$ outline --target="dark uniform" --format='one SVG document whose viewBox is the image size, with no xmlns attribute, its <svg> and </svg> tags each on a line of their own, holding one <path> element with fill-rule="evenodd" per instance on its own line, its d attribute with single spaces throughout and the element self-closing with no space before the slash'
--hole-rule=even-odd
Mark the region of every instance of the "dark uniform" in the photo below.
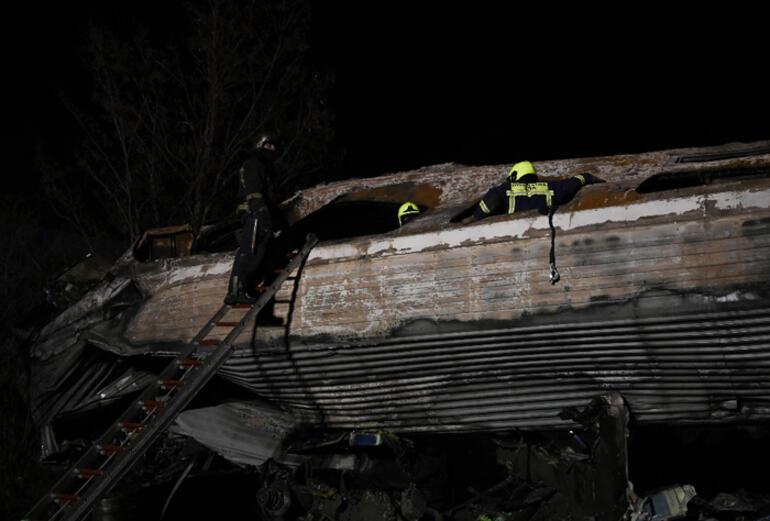
<svg viewBox="0 0 770 521">
<path fill-rule="evenodd" d="M 226 301 L 230 303 L 247 300 L 256 296 L 254 292 L 256 287 L 265 277 L 265 256 L 274 233 L 274 223 L 279 213 L 272 203 L 269 194 L 269 182 L 275 173 L 273 164 L 268 156 L 269 151 L 259 147 L 243 164 L 238 172 L 239 184 L 238 196 L 241 202 L 237 208 L 243 227 L 231 274 Z"/>
<path fill-rule="evenodd" d="M 518 181 L 509 180 L 490 189 L 475 208 L 473 216 L 475 221 L 491 215 L 510 214 L 535 209 L 544 214 L 548 214 L 550 208 L 554 208 L 570 201 L 581 188 L 596 181 L 595 177 L 588 173 L 579 174 L 569 179 L 557 181 L 539 181 L 535 173 L 523 177 Z"/>
</svg>

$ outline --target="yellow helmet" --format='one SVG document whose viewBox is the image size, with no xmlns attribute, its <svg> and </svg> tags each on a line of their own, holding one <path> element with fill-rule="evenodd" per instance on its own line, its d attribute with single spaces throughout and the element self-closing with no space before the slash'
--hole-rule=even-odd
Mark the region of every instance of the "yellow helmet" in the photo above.
<svg viewBox="0 0 770 521">
<path fill-rule="evenodd" d="M 514 181 L 518 181 L 525 176 L 536 173 L 535 169 L 531 162 L 527 161 L 522 161 L 513 165 L 509 172 L 508 177 Z"/>
<path fill-rule="evenodd" d="M 415 203 L 411 202 L 406 202 L 401 205 L 397 214 L 400 227 L 403 225 L 403 217 L 410 215 L 415 215 L 420 213 L 420 209 Z"/>
</svg>

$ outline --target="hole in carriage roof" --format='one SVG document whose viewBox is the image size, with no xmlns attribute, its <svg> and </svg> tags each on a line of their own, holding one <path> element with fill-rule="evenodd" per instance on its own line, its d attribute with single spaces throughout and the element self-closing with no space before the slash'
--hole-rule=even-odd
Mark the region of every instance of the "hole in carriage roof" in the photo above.
<svg viewBox="0 0 770 521">
<path fill-rule="evenodd" d="M 419 207 L 420 214 L 410 217 L 410 221 L 418 220 L 424 213 L 438 204 L 441 190 L 428 183 L 404 182 L 359 190 L 340 195 L 319 209 L 305 216 L 292 226 L 292 235 L 304 237 L 308 233 L 313 232 L 323 241 L 338 240 L 385 233 L 399 228 L 398 210 L 405 202 L 413 202 Z"/>
<path fill-rule="evenodd" d="M 639 193 L 649 193 L 723 183 L 766 178 L 770 178 L 770 168 L 766 166 L 759 167 L 749 167 L 725 169 L 704 169 L 674 172 L 663 172 L 652 176 L 643 181 L 635 190 Z"/>
<path fill-rule="evenodd" d="M 314 212 L 306 216 L 292 226 L 291 230 L 293 235 L 304 236 L 308 233 L 315 233 L 321 241 L 339 240 L 349 238 L 386 233 L 400 227 L 397 214 L 402 203 L 383 201 L 351 200 L 346 196 L 342 196 Z M 422 213 L 428 209 L 426 207 L 418 205 Z"/>
<path fill-rule="evenodd" d="M 386 233 L 400 227 L 398 220 L 398 210 L 403 203 L 409 201 L 414 202 L 420 210 L 420 214 L 412 217 L 410 221 L 418 220 L 427 210 L 437 205 L 441 192 L 431 185 L 408 182 L 351 192 L 339 196 L 317 210 L 301 218 L 290 227 L 288 237 L 284 237 L 278 242 L 283 243 L 288 240 L 287 244 L 292 247 L 300 245 L 308 233 L 314 233 L 322 241 L 339 240 Z M 238 218 L 234 217 L 202 228 L 192 247 L 192 253 L 213 253 L 231 251 L 238 247 L 237 236 L 242 226 Z"/>
</svg>

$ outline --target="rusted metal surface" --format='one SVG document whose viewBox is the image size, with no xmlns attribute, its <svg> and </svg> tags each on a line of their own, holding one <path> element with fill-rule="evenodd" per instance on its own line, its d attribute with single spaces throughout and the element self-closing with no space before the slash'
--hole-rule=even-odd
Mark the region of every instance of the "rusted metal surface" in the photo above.
<svg viewBox="0 0 770 521">
<path fill-rule="evenodd" d="M 294 288 L 287 284 L 278 294 L 275 314 L 285 325 L 250 328 L 236 342 L 243 348 L 222 373 L 229 378 L 292 407 L 315 422 L 344 427 L 383 426 L 397 430 L 463 430 L 556 425 L 552 412 L 564 403 L 575 404 L 613 384 L 630 399 L 632 411 L 645 421 L 719 421 L 724 418 L 769 418 L 770 411 L 754 404 L 744 412 L 740 404 L 725 414 L 723 404 L 768 395 L 766 358 L 770 349 L 764 321 L 770 304 L 770 177 L 724 178 L 715 184 L 638 194 L 636 187 L 649 176 L 705 169 L 770 169 L 769 141 L 757 144 L 598 158 L 535 162 L 542 177 L 562 177 L 589 170 L 609 182 L 587 187 L 554 216 L 561 283 L 552 287 L 548 281 L 548 222 L 538 214 L 493 217 L 466 227 L 449 221 L 505 176 L 505 166 L 471 167 L 449 164 L 375 178 L 323 185 L 298 195 L 287 204 L 299 218 L 341 196 L 354 200 L 415 201 L 431 209 L 403 228 L 384 234 L 323 243 L 313 251 L 298 283 L 291 322 L 287 312 Z M 113 269 L 114 279 L 95 289 L 43 330 L 32 356 L 49 362 L 39 374 L 54 382 L 87 343 L 122 355 L 171 353 L 190 338 L 218 308 L 226 290 L 233 254 L 198 255 L 138 264 L 129 252 Z M 544 333 L 564 334 L 569 324 L 594 330 L 612 317 L 622 321 L 623 332 L 611 342 L 576 336 L 573 343 L 555 340 L 541 360 L 532 345 L 515 339 L 533 320 L 549 324 Z M 468 338 L 451 348 L 441 343 L 423 348 L 419 340 L 372 345 L 372 340 L 409 336 L 427 323 L 436 335 L 455 330 Z M 476 332 L 490 328 L 510 331 L 511 338 L 489 352 Z M 711 315 L 717 325 L 727 309 L 736 310 L 736 322 L 699 341 Z M 284 346 L 290 340 L 285 360 L 254 357 L 252 346 Z M 124 309 L 113 305 L 130 288 L 136 288 L 142 299 Z M 541 365 L 535 373 L 505 368 L 526 367 L 527 355 Z M 665 329 L 669 317 L 688 314 L 675 329 Z M 659 326 L 641 322 L 643 316 L 675 335 L 659 337 Z M 749 341 L 740 334 L 744 326 L 752 331 Z M 328 365 L 315 363 L 318 356 L 328 358 Z M 376 358 L 388 350 L 387 363 Z M 475 410 L 487 395 L 492 401 Z"/>
<path fill-rule="evenodd" d="M 687 171 L 696 168 L 743 168 L 769 165 L 770 161 L 770 141 L 765 141 L 747 144 L 730 144 L 719 147 L 691 148 L 647 153 L 588 158 L 536 161 L 532 160 L 542 178 L 566 177 L 585 171 L 590 172 L 609 182 L 621 193 L 632 190 L 648 177 L 665 170 L 670 172 Z M 407 172 L 402 172 L 366 179 L 359 179 L 317 186 L 312 189 L 298 193 L 283 205 L 287 212 L 296 217 L 303 216 L 317 210 L 338 197 L 346 194 L 404 184 L 429 185 L 440 191 L 437 205 L 428 206 L 444 208 L 463 205 L 481 197 L 487 189 L 503 180 L 510 165 L 474 166 L 446 163 Z M 678 162 L 679 158 L 719 157 L 727 151 L 734 156 L 717 160 Z"/>
<path fill-rule="evenodd" d="M 180 226 L 172 226 L 152 229 L 145 232 L 137 242 L 133 249 L 135 255 L 145 260 L 154 260 L 168 258 L 184 257 L 190 255 L 194 237 L 192 229 L 189 225 L 182 225 Z"/>
</svg>

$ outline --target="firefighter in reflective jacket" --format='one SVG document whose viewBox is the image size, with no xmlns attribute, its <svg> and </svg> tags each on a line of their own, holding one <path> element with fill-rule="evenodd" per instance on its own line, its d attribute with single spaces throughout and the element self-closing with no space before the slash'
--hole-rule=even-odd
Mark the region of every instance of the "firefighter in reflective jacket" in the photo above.
<svg viewBox="0 0 770 521">
<path fill-rule="evenodd" d="M 268 194 L 270 182 L 274 175 L 273 157 L 276 151 L 276 146 L 271 136 L 263 133 L 256 141 L 254 149 L 238 171 L 239 193 L 240 203 L 236 211 L 240 215 L 243 226 L 238 248 L 231 273 L 228 290 L 225 300 L 227 304 L 242 303 L 252 303 L 257 297 L 257 287 L 264 278 L 265 253 L 274 234 L 274 221 L 279 213 L 272 203 Z"/>
<path fill-rule="evenodd" d="M 461 222 L 467 223 L 479 220 L 491 215 L 508 214 L 536 209 L 543 214 L 548 214 L 550 210 L 570 201 L 583 186 L 602 181 L 589 173 L 584 173 L 576 175 L 569 179 L 556 181 L 539 181 L 534 167 L 529 160 L 515 163 L 509 172 L 507 181 L 490 189 L 484 196 L 475 208 L 473 214 Z"/>
</svg>

